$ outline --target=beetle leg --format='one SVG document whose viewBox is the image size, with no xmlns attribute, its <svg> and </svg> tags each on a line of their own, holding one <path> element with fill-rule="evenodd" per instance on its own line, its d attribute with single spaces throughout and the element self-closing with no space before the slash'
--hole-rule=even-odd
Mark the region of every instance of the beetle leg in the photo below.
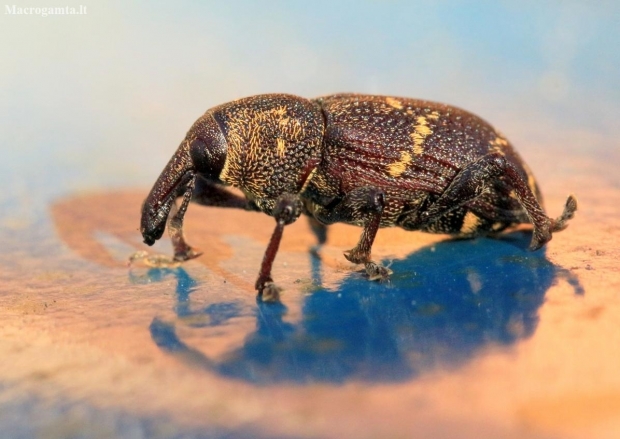
<svg viewBox="0 0 620 439">
<path fill-rule="evenodd" d="M 313 214 L 322 222 L 328 224 L 339 221 L 363 221 L 364 228 L 357 245 L 344 254 L 345 258 L 354 263 L 364 264 L 370 280 L 379 280 L 388 278 L 392 271 L 371 260 L 371 248 L 380 225 L 385 203 L 385 195 L 382 190 L 372 187 L 362 187 L 349 192 L 334 208 L 320 208 Z"/>
<path fill-rule="evenodd" d="M 317 240 L 319 246 L 323 245 L 327 239 L 327 226 L 319 221 L 315 218 L 311 216 L 308 216 L 308 219 L 310 227 Z"/>
<path fill-rule="evenodd" d="M 323 245 L 327 239 L 327 226 L 317 220 L 317 219 L 310 215 L 308 219 L 311 230 L 317 239 L 317 244 L 312 246 L 310 250 L 311 255 L 317 259 L 321 259 L 320 251 Z"/>
<path fill-rule="evenodd" d="M 506 162 L 503 156 L 498 153 L 491 153 L 480 158 L 466 166 L 457 174 L 449 185 L 441 194 L 438 199 L 425 209 L 419 216 L 419 225 L 422 226 L 431 223 L 450 212 L 469 203 L 483 194 L 485 190 L 491 182 L 504 172 Z"/>
<path fill-rule="evenodd" d="M 279 247 L 283 232 L 285 226 L 295 221 L 300 215 L 302 211 L 302 204 L 299 196 L 290 194 L 282 194 L 278 199 L 275 207 L 272 213 L 276 221 L 276 226 L 270 240 L 264 255 L 259 274 L 255 286 L 259 296 L 264 301 L 270 301 L 275 302 L 279 301 L 279 297 L 281 290 L 273 281 L 271 274 L 273 263 Z"/>
<path fill-rule="evenodd" d="M 167 226 L 174 250 L 174 261 L 183 261 L 195 258 L 203 254 L 190 247 L 185 240 L 182 228 L 184 216 L 190 201 L 201 205 L 236 208 L 240 208 L 248 210 L 255 210 L 252 203 L 244 197 L 240 196 L 228 191 L 224 188 L 201 178 L 194 177 L 187 184 L 185 188 L 180 207 L 173 203 Z"/>
<path fill-rule="evenodd" d="M 577 201 L 571 194 L 567 199 L 562 215 L 556 219 L 549 218 L 545 213 L 532 192 L 521 176 L 512 164 L 506 162 L 506 174 L 510 179 L 514 189 L 517 198 L 524 208 L 534 227 L 533 236 L 530 245 L 530 250 L 537 250 L 552 239 L 552 232 L 560 231 L 567 227 L 567 221 L 573 217 L 577 207 Z"/>
<path fill-rule="evenodd" d="M 200 205 L 237 208 L 248 210 L 257 210 L 254 204 L 244 197 L 235 194 L 216 184 L 198 177 L 192 172 L 188 172 L 183 179 L 188 181 L 182 187 L 181 204 L 177 206 L 177 201 L 174 196 L 170 200 L 170 205 L 167 223 L 168 232 L 171 239 L 174 251 L 173 260 L 167 263 L 172 264 L 176 262 L 181 262 L 195 258 L 203 253 L 194 249 L 186 242 L 183 231 L 183 220 L 190 201 Z"/>
<path fill-rule="evenodd" d="M 505 176 L 513 189 L 516 197 L 526 213 L 529 220 L 534 226 L 533 236 L 530 246 L 530 250 L 537 250 L 552 238 L 552 232 L 561 230 L 566 227 L 566 222 L 572 217 L 576 207 L 576 202 L 573 196 L 568 199 L 563 213 L 558 219 L 554 220 L 548 217 L 526 182 L 512 163 L 506 161 L 503 155 L 499 153 L 490 153 L 469 164 L 458 173 L 448 187 L 433 204 L 419 215 L 419 226 L 428 225 L 451 211 L 471 202 L 483 194 L 490 184 L 501 175 Z"/>
<path fill-rule="evenodd" d="M 203 254 L 195 250 L 187 244 L 184 237 L 183 230 L 183 219 L 190 201 L 191 201 L 196 179 L 194 176 L 188 182 L 184 190 L 180 207 L 175 201 L 172 206 L 167 225 L 169 234 L 173 245 L 175 261 L 183 261 L 195 258 Z"/>
</svg>

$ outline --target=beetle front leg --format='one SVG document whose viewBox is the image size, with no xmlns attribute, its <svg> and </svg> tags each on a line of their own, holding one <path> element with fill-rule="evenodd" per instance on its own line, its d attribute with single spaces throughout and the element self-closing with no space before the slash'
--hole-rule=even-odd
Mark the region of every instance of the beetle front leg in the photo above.
<svg viewBox="0 0 620 439">
<path fill-rule="evenodd" d="M 315 211 L 315 216 L 322 222 L 328 224 L 340 221 L 364 221 L 364 228 L 357 245 L 344 254 L 345 258 L 354 263 L 365 265 L 366 272 L 370 280 L 383 280 L 388 278 L 392 271 L 371 260 L 371 248 L 380 225 L 385 203 L 385 195 L 382 190 L 372 187 L 362 187 L 350 191 L 337 205 L 330 209 L 322 208 Z"/>
<path fill-rule="evenodd" d="M 171 239 L 174 251 L 174 261 L 180 262 L 195 258 L 203 253 L 195 250 L 187 244 L 184 237 L 183 230 L 183 219 L 190 201 L 191 201 L 196 179 L 194 175 L 188 182 L 183 193 L 181 205 L 177 207 L 176 200 L 172 206 L 171 213 L 168 218 L 168 224 L 167 224 L 169 235 Z"/>
<path fill-rule="evenodd" d="M 278 199 L 275 207 L 272 213 L 276 221 L 276 226 L 264 255 L 259 274 L 255 287 L 258 292 L 258 296 L 264 301 L 271 302 L 275 302 L 279 301 L 281 289 L 273 281 L 271 274 L 273 263 L 279 247 L 283 232 L 285 226 L 294 222 L 300 216 L 302 209 L 302 204 L 299 196 L 290 194 L 282 194 Z"/>
<path fill-rule="evenodd" d="M 181 205 L 177 209 L 176 202 L 172 207 L 167 226 L 174 250 L 174 261 L 183 261 L 195 258 L 203 254 L 190 247 L 185 240 L 182 228 L 184 215 L 190 202 L 205 206 L 212 206 L 250 210 L 256 210 L 255 205 L 246 198 L 230 192 L 220 185 L 211 182 L 201 178 L 195 177 L 189 181 L 182 197 Z"/>
</svg>

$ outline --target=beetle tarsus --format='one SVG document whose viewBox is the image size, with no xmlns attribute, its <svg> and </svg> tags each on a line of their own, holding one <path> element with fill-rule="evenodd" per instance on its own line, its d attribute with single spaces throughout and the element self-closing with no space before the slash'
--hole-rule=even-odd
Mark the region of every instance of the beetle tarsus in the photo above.
<svg viewBox="0 0 620 439">
<path fill-rule="evenodd" d="M 147 267 L 154 268 L 175 268 L 179 266 L 180 262 L 175 260 L 168 255 L 158 254 L 152 254 L 146 251 L 138 251 L 130 255 L 128 262 L 128 266 L 131 267 L 135 264 L 141 264 Z"/>
<path fill-rule="evenodd" d="M 262 285 L 261 289 L 258 290 L 258 295 L 260 299 L 264 302 L 280 302 L 280 294 L 283 290 L 272 281 L 268 281 Z"/>
<path fill-rule="evenodd" d="M 574 195 L 570 195 L 567 199 L 563 212 L 561 216 L 552 221 L 552 231 L 555 232 L 563 230 L 568 226 L 568 221 L 574 217 L 574 214 L 577 209 L 578 205 L 577 201 Z"/>
<path fill-rule="evenodd" d="M 393 272 L 392 270 L 377 263 L 370 261 L 365 264 L 365 270 L 369 280 L 372 281 L 386 281 Z"/>
<path fill-rule="evenodd" d="M 574 214 L 577 209 L 577 199 L 572 195 L 570 195 L 567 200 L 562 214 L 556 219 L 547 218 L 535 226 L 531 243 L 529 249 L 534 251 L 539 249 L 552 239 L 552 233 L 564 230 L 568 225 L 568 221 L 573 218 Z"/>
</svg>

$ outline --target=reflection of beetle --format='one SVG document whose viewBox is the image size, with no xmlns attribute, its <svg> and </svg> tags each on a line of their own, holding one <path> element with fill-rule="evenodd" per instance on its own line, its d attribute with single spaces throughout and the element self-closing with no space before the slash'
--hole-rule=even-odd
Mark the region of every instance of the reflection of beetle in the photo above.
<svg viewBox="0 0 620 439">
<path fill-rule="evenodd" d="M 301 297 L 301 312 L 291 316 L 284 305 L 258 303 L 255 309 L 250 302 L 216 302 L 205 306 L 202 300 L 192 303 L 192 294 L 200 287 L 182 267 L 172 270 L 148 270 L 146 281 L 158 281 L 164 275 L 173 275 L 177 278 L 175 310 L 178 318 L 173 320 L 154 318 L 150 327 L 152 340 L 163 350 L 189 365 L 233 378 L 264 384 L 281 381 L 310 382 L 345 382 L 349 380 L 390 381 L 413 378 L 437 368 L 458 367 L 498 346 L 512 346 L 533 335 L 538 324 L 540 307 L 550 286 L 563 279 L 573 286 L 575 294 L 583 294 L 583 287 L 571 272 L 548 261 L 543 252 L 525 254 L 520 248 L 526 245 L 524 234 L 514 233 L 498 242 L 490 240 L 443 242 L 419 250 L 392 264 L 397 274 L 418 271 L 419 275 L 412 278 L 395 274 L 391 283 L 364 285 L 364 280 L 353 274 L 348 275 L 331 290 L 320 289 Z M 256 327 L 244 337 L 241 345 L 231 346 L 225 354 L 213 357 L 196 348 L 190 340 L 213 337 L 239 327 L 231 319 L 253 315 L 256 319 Z M 314 257 L 313 275 L 320 282 L 321 263 Z M 222 329 L 205 331 L 206 326 Z"/>
<path fill-rule="evenodd" d="M 563 229 L 577 207 L 575 198 L 570 195 L 561 216 L 555 220 L 548 217 L 542 208 L 540 192 L 530 171 L 505 138 L 480 118 L 457 108 L 430 102 L 401 98 L 344 94 L 309 100 L 290 95 L 272 94 L 241 99 L 210 109 L 193 126 L 155 184 L 143 206 L 141 228 L 145 243 L 151 245 L 162 236 L 167 220 L 175 251 L 175 260 L 182 261 L 198 256 L 184 241 L 182 233 L 183 216 L 191 199 L 202 204 L 258 210 L 275 217 L 277 224 L 266 251 L 255 288 L 267 298 L 277 298 L 278 290 L 271 279 L 271 269 L 285 225 L 292 223 L 303 213 L 308 215 L 320 241 L 325 242 L 325 224 L 344 222 L 364 227 L 358 246 L 344 254 L 351 262 L 364 264 L 370 279 L 385 279 L 391 271 L 370 260 L 371 247 L 379 227 L 398 226 L 405 229 L 468 236 L 497 232 L 520 223 L 533 223 L 534 229 L 530 249 L 538 249 L 551 239 L 552 233 Z M 246 198 L 229 193 L 223 186 L 238 187 Z M 181 207 L 171 214 L 176 198 L 182 196 Z"/>
</svg>

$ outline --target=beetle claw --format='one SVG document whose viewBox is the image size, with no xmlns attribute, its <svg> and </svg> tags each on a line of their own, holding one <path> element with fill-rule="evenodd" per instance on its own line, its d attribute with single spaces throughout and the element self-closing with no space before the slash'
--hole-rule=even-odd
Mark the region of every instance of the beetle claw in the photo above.
<svg viewBox="0 0 620 439">
<path fill-rule="evenodd" d="M 264 302 L 280 302 L 280 294 L 283 290 L 272 281 L 266 281 L 263 285 L 259 286 L 258 290 L 260 299 Z"/>
<path fill-rule="evenodd" d="M 365 264 L 365 269 L 369 280 L 374 281 L 376 280 L 381 281 L 387 280 L 392 273 L 394 272 L 390 269 L 374 262 L 370 261 Z"/>
<path fill-rule="evenodd" d="M 204 253 L 191 247 L 187 247 L 187 249 L 181 252 L 175 252 L 174 259 L 176 261 L 181 262 L 196 258 L 202 255 Z"/>
</svg>

